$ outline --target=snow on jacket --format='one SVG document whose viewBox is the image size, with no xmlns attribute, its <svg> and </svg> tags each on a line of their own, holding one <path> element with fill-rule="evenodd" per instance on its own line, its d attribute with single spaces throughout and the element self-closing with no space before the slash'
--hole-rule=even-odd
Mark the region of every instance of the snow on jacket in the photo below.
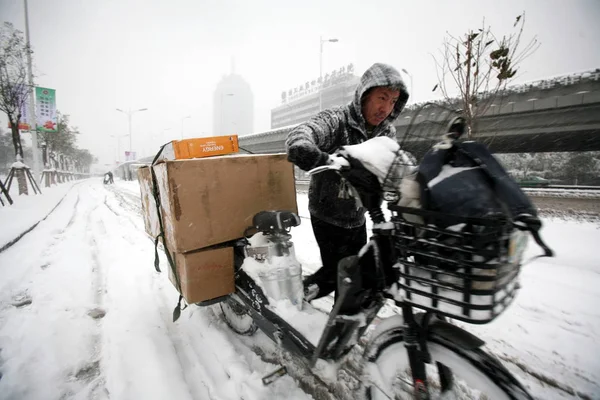
<svg viewBox="0 0 600 400">
<path fill-rule="evenodd" d="M 384 136 L 396 139 L 396 131 L 392 124 L 404 107 L 409 96 L 402 78 L 397 70 L 388 65 L 377 63 L 370 67 L 363 75 L 357 87 L 353 101 L 349 105 L 324 110 L 305 123 L 299 125 L 290 132 L 286 141 L 286 149 L 289 161 L 306 171 L 326 164 L 329 156 L 342 146 L 359 144 L 373 137 Z M 335 171 L 327 171 L 312 176 L 309 191 L 309 212 L 316 217 L 329 223 L 340 227 L 349 228 L 360 226 L 365 222 L 364 209 L 357 206 L 354 198 L 339 195 L 345 188 L 340 176 Z M 382 86 L 400 89 L 400 96 L 388 118 L 368 133 L 361 107 L 363 96 L 369 89 Z"/>
</svg>

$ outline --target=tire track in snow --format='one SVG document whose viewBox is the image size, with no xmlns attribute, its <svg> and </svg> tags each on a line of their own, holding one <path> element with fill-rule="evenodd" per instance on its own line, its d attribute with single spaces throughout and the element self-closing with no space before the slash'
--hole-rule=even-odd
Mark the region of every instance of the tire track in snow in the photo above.
<svg viewBox="0 0 600 400">
<path fill-rule="evenodd" d="M 107 190 L 113 195 L 120 205 L 124 210 L 133 212 L 134 214 L 142 216 L 142 210 L 141 197 L 133 194 L 128 191 L 124 190 L 117 187 L 107 188 Z"/>
<path fill-rule="evenodd" d="M 141 197 L 133 194 L 128 191 L 124 190 L 119 190 L 118 188 L 114 187 L 108 190 L 113 193 L 117 197 L 119 201 L 121 206 L 125 209 L 130 209 L 128 210 L 133 211 L 137 214 L 142 215 Z"/>
<path fill-rule="evenodd" d="M 265 398 L 284 398 L 284 392 L 277 389 L 277 383 L 269 387 L 264 387 L 260 378 L 254 375 L 248 378 L 249 373 L 255 372 L 258 367 L 263 375 L 275 369 L 276 365 L 265 365 L 251 346 L 244 344 L 212 310 L 212 306 L 199 308 L 191 304 L 177 323 L 172 323 L 172 310 L 177 298 L 168 281 L 161 279 L 161 275 L 154 275 L 153 288 L 158 294 L 157 307 L 169 340 L 191 394 L 195 398 L 261 400 Z M 165 262 L 164 254 L 160 252 L 161 262 Z M 224 387 L 218 382 L 229 382 Z M 289 377 L 281 379 L 292 379 Z"/>
<path fill-rule="evenodd" d="M 106 196 L 103 197 L 89 213 L 86 218 L 85 234 L 90 251 L 91 258 L 92 280 L 91 285 L 95 307 L 87 314 L 96 320 L 97 331 L 93 335 L 90 347 L 90 362 L 83 367 L 75 374 L 75 378 L 86 382 L 90 385 L 89 397 L 94 399 L 99 398 L 110 398 L 110 394 L 106 386 L 106 378 L 103 369 L 102 351 L 103 345 L 103 328 L 102 330 L 103 319 L 106 312 L 102 307 L 104 302 L 104 294 L 106 290 L 103 267 L 99 255 L 99 249 L 98 240 L 106 236 L 107 232 L 103 221 L 99 213 L 100 208 L 106 200 Z"/>
<path fill-rule="evenodd" d="M 138 206 L 128 201 L 117 191 L 113 189 L 114 190 L 107 190 L 113 195 L 113 199 L 117 202 L 117 205 L 121 207 L 125 213 L 119 211 L 113 206 L 109 203 L 108 195 L 105 199 L 104 204 L 112 213 L 121 218 L 126 219 L 134 226 L 136 230 L 144 230 L 142 215 L 141 204 Z M 140 218 L 132 218 L 132 212 L 137 216 Z"/>
<path fill-rule="evenodd" d="M 134 398 L 149 390 L 155 398 L 160 398 L 159 393 L 168 391 L 173 398 L 184 399 L 207 398 L 208 391 L 192 392 L 193 383 L 199 384 L 196 376 L 192 381 L 184 379 L 184 371 L 181 365 L 173 364 L 178 358 L 174 354 L 172 342 L 159 313 L 160 303 L 157 293 L 153 292 L 151 283 L 154 279 L 150 261 L 147 254 L 139 253 L 143 243 L 149 244 L 146 234 L 133 222 L 121 205 L 111 205 L 111 196 L 110 192 L 98 212 L 102 213 L 106 231 L 118 232 L 117 236 L 107 233 L 103 241 L 99 241 L 100 249 L 100 262 L 105 272 L 104 279 L 106 287 L 105 300 L 107 315 L 103 322 L 104 352 L 102 365 L 106 368 L 107 378 L 111 395 L 123 398 Z M 165 381 L 147 386 L 144 382 L 149 378 L 154 381 L 160 376 L 164 377 L 163 368 L 169 371 Z M 180 369 L 182 373 L 175 373 L 176 380 L 172 371 Z M 147 259 L 148 269 L 144 268 Z M 122 224 L 127 220 L 131 224 Z M 109 255 L 107 248 L 112 250 Z M 121 238 L 127 239 L 127 244 Z M 122 254 L 126 248 L 127 254 Z"/>
<path fill-rule="evenodd" d="M 28 230 L 12 241 L 10 245 L 5 245 L 0 252 L 0 259 L 4 257 L 11 259 L 12 251 L 18 251 L 20 247 L 12 247 L 19 242 L 19 245 L 23 245 L 29 257 L 26 258 L 18 257 L 19 262 L 27 263 L 28 258 L 36 260 L 26 265 L 22 265 L 17 269 L 13 268 L 8 276 L 3 276 L 0 286 L 0 305 L 6 306 L 10 306 L 11 301 L 7 300 L 7 297 L 24 298 L 30 298 L 27 287 L 21 289 L 22 285 L 26 282 L 25 277 L 32 273 L 38 265 L 43 270 L 51 266 L 52 262 L 49 258 L 52 254 L 52 250 L 63 238 L 68 226 L 74 220 L 79 200 L 79 192 L 77 192 L 74 204 L 70 204 L 70 199 L 63 202 L 72 192 L 72 187 L 45 218 L 41 220 Z M 53 229 L 52 234 L 40 237 L 34 244 L 20 240 L 29 233 L 35 236 L 43 235 L 39 230 L 33 230 L 37 227 L 42 228 L 46 228 L 46 224 L 50 226 L 60 225 L 58 229 Z M 70 212 L 66 224 L 60 219 L 56 221 L 65 206 Z M 39 258 L 34 257 L 39 253 Z M 48 240 L 44 243 L 44 239 Z M 15 295 L 15 288 L 17 292 Z"/>
<path fill-rule="evenodd" d="M 185 345 L 181 340 L 177 340 L 180 335 L 176 330 L 176 326 L 172 321 L 172 317 L 168 311 L 172 306 L 163 291 L 160 292 L 162 303 L 160 309 L 160 316 L 164 325 L 174 352 L 177 357 L 182 372 L 183 378 L 188 386 L 192 398 L 207 398 L 211 400 L 221 399 L 214 395 L 215 389 L 207 384 L 205 381 L 210 381 L 209 374 L 203 364 L 198 365 L 188 352 Z M 199 376 L 193 373 L 199 373 Z"/>
<path fill-rule="evenodd" d="M 225 336 L 226 336 L 237 352 L 243 353 L 249 364 L 252 356 L 259 357 L 261 361 L 270 365 L 270 367 L 263 375 L 273 371 L 278 367 L 282 365 L 286 366 L 288 376 L 296 381 L 299 388 L 306 394 L 311 396 L 316 400 L 337 400 L 340 398 L 330 392 L 330 387 L 325 384 L 321 379 L 312 373 L 306 364 L 306 360 L 301 360 L 288 352 L 281 354 L 274 342 L 258 329 L 253 336 L 240 335 L 231 330 L 226 323 L 223 315 L 221 311 L 216 309 L 217 306 L 212 306 L 210 310 L 213 314 L 215 319 L 218 320 Z"/>
<path fill-rule="evenodd" d="M 171 310 L 174 304 L 173 300 L 169 301 L 164 291 L 160 290 L 162 301 L 160 313 L 174 351 L 178 359 L 185 380 L 194 398 L 202 398 L 219 399 L 226 398 L 237 399 L 235 391 L 228 395 L 227 390 L 207 383 L 233 380 L 233 384 L 238 381 L 234 378 L 240 375 L 239 365 L 231 366 L 229 362 L 207 363 L 205 359 L 221 361 L 220 346 L 202 345 L 207 339 L 203 337 L 201 329 L 192 333 L 182 329 L 179 325 L 172 322 Z M 230 329 L 223 323 L 220 327 L 220 334 L 232 339 L 237 344 L 228 343 L 223 347 L 232 346 L 239 355 L 240 351 L 244 356 L 244 368 L 248 369 L 250 364 L 255 364 L 260 357 L 254 349 L 243 344 Z M 127 192 L 119 191 L 117 187 L 108 189 L 113 193 L 121 208 L 126 211 L 141 215 L 141 205 L 140 198 Z M 242 398 L 246 400 L 257 400 L 265 398 L 255 393 L 265 390 L 260 379 L 251 382 L 243 381 L 242 388 L 238 388 L 246 393 Z M 127 217 L 137 229 L 143 230 L 143 226 L 137 224 L 127 215 L 123 215 L 122 211 L 114 208 L 107 201 L 106 206 L 114 215 L 122 218 Z M 205 320 L 208 313 L 214 320 L 208 322 L 209 326 L 219 319 L 214 313 L 196 312 L 194 314 L 201 314 L 201 318 Z M 271 372 L 277 365 L 271 365 L 263 374 Z M 268 357 L 263 357 L 263 362 L 269 363 Z M 164 264 L 164 257 L 161 251 L 161 258 Z M 148 238 L 146 234 L 142 232 L 144 238 Z M 220 366 L 215 370 L 215 365 Z"/>
<path fill-rule="evenodd" d="M 80 212 L 74 214 L 65 228 L 64 233 L 71 227 L 75 228 L 75 223 L 78 219 L 82 219 L 84 235 L 87 241 L 90 260 L 91 281 L 90 286 L 93 302 L 96 307 L 89 309 L 87 313 L 87 317 L 94 319 L 95 330 L 90 335 L 87 353 L 88 362 L 83 362 L 75 372 L 68 378 L 74 381 L 80 382 L 84 387 L 75 394 L 69 391 L 62 396 L 70 397 L 85 393 L 85 398 L 102 399 L 110 398 L 106 385 L 106 380 L 101 368 L 102 340 L 102 331 L 101 327 L 104 311 L 101 307 L 103 290 L 101 268 L 98 255 L 98 247 L 96 239 L 96 234 L 92 220 L 94 215 L 102 204 L 95 186 L 88 186 L 89 191 L 84 196 L 91 198 L 92 204 Z M 79 195 L 76 203 L 79 204 Z M 102 220 L 97 221 L 102 225 Z"/>
<path fill-rule="evenodd" d="M 23 250 L 36 249 L 27 253 L 28 258 L 38 260 L 23 272 L 20 280 L 25 281 L 33 294 L 33 303 L 26 308 L 1 310 L 4 324 L 0 327 L 1 335 L 12 338 L 4 347 L 12 356 L 5 369 L 7 381 L 13 382 L 8 388 L 16 398 L 89 398 L 104 399 L 108 397 L 101 391 L 102 385 L 96 378 L 99 364 L 94 356 L 90 357 L 94 347 L 93 323 L 86 313 L 86 304 L 93 295 L 90 291 L 91 263 L 92 256 L 85 246 L 77 245 L 86 234 L 91 213 L 99 206 L 92 187 L 90 191 L 77 191 L 77 197 L 64 202 L 46 222 L 44 229 L 36 230 L 27 242 L 21 243 L 3 256 L 15 258 Z M 49 260 L 41 270 L 33 267 L 39 265 L 40 258 Z M 85 348 L 91 343 L 92 350 Z M 43 374 L 38 369 L 43 367 Z"/>
<path fill-rule="evenodd" d="M 39 224 L 41 222 L 45 220 L 60 206 L 63 201 L 75 186 L 80 184 L 81 182 L 74 184 L 71 187 L 63 196 L 58 202 L 50 211 L 48 214 L 39 221 L 35 223 L 30 227 L 13 239 L 3 245 L 0 249 L 0 253 L 1 253 L 8 249 L 18 242 L 26 235 L 36 228 Z"/>
<path fill-rule="evenodd" d="M 215 359 L 221 361 L 218 352 L 223 347 L 214 345 L 200 346 L 206 340 L 201 330 L 191 332 L 180 324 L 172 322 L 172 315 L 170 311 L 175 303 L 169 298 L 163 289 L 158 287 L 161 305 L 159 308 L 161 317 L 176 355 L 179 361 L 183 375 L 194 398 L 207 398 L 213 400 L 228 398 L 232 400 L 236 398 L 223 392 L 223 388 L 216 387 L 209 383 L 223 381 L 231 381 L 234 373 L 227 370 L 226 366 L 221 363 L 214 363 Z M 243 397 L 239 400 L 261 400 L 251 396 Z M 192 319 L 193 315 L 188 315 L 188 322 Z M 212 326 L 213 321 L 209 321 L 207 325 Z M 164 256 L 161 252 L 161 258 L 165 261 Z M 187 313 L 193 312 L 188 308 Z M 187 307 L 195 307 L 193 304 Z M 203 313 L 202 318 L 207 316 Z M 200 388 L 198 383 L 202 384 Z"/>
<path fill-rule="evenodd" d="M 107 233 L 105 225 L 101 218 L 93 223 L 91 221 L 91 216 L 100 208 L 100 203 L 92 212 L 88 221 L 88 228 L 91 227 L 91 230 L 86 230 L 88 237 L 88 242 L 91 248 L 91 254 L 93 262 L 93 271 L 94 273 L 93 278 L 94 280 L 92 284 L 95 295 L 94 299 L 97 306 L 100 307 L 103 305 L 103 295 L 106 291 L 103 268 L 99 258 L 99 248 L 96 237 L 99 231 L 101 236 L 105 236 Z M 107 200 L 104 199 L 103 203 Z"/>
<path fill-rule="evenodd" d="M 160 309 L 163 320 L 186 379 L 195 398 L 200 398 L 240 400 L 260 400 L 268 398 L 283 398 L 287 393 L 280 384 L 295 378 L 291 376 L 284 377 L 269 386 L 263 386 L 260 378 L 275 369 L 279 364 L 272 364 L 270 359 L 259 354 L 266 347 L 270 346 L 269 339 L 260 332 L 251 338 L 243 337 L 250 342 L 245 344 L 213 311 L 211 306 L 207 307 L 187 306 L 193 309 L 184 311 L 189 315 L 183 315 L 177 323 L 173 323 L 170 311 L 173 305 L 164 292 L 160 290 L 163 305 Z M 208 393 L 204 397 L 199 395 L 197 388 L 199 379 Z M 258 353 L 255 348 L 257 338 L 265 344 Z M 219 386 L 218 382 L 228 382 Z"/>
<path fill-rule="evenodd" d="M 526 374 L 538 380 L 544 384 L 567 394 L 586 400 L 593 400 L 592 396 L 577 390 L 572 387 L 557 381 L 557 380 L 539 372 L 535 371 L 529 366 L 515 358 L 504 355 L 495 355 L 500 359 L 517 367 Z M 595 383 L 590 381 L 590 383 Z"/>
</svg>

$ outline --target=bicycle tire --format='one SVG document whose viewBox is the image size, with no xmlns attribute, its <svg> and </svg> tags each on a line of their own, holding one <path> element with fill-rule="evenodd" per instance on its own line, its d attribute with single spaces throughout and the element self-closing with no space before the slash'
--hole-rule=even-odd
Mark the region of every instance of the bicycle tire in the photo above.
<svg viewBox="0 0 600 400">
<path fill-rule="evenodd" d="M 220 303 L 220 307 L 227 325 L 235 332 L 241 335 L 248 336 L 252 336 L 256 331 L 258 327 L 247 308 L 241 301 L 234 298 L 233 295 L 229 295 L 226 300 Z"/>
<path fill-rule="evenodd" d="M 432 381 L 429 371 L 438 363 L 451 370 L 456 375 L 453 379 L 453 393 L 458 399 L 482 398 L 477 393 L 484 394 L 488 399 L 525 400 L 533 400 L 533 398 L 516 378 L 494 357 L 480 348 L 470 349 L 463 348 L 451 341 L 435 334 L 431 334 L 427 341 L 427 346 L 432 359 L 428 369 L 428 380 Z M 371 363 L 378 369 L 380 376 L 384 381 L 378 383 L 388 385 L 387 389 L 394 399 L 403 398 L 412 399 L 414 394 L 408 359 L 408 355 L 404 346 L 402 328 L 396 328 L 394 334 L 380 344 Z M 366 393 L 365 398 L 370 400 L 389 399 L 375 384 L 365 386 Z M 398 369 L 404 370 L 404 391 L 398 392 L 401 388 L 394 386 Z M 430 396 L 437 394 L 430 383 Z M 390 371 L 390 365 L 394 365 L 393 372 Z M 463 385 L 463 381 L 467 381 L 467 385 Z M 404 392 L 405 398 L 400 396 Z M 443 398 L 440 392 L 439 396 Z M 409 386 L 406 381 L 410 382 Z"/>
</svg>

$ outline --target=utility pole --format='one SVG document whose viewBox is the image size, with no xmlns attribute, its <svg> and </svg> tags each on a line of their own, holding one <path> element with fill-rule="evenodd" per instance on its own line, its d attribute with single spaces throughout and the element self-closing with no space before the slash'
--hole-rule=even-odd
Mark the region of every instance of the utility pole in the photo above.
<svg viewBox="0 0 600 400">
<path fill-rule="evenodd" d="M 143 108 L 141 109 L 133 110 L 133 112 L 130 108 L 129 111 L 124 111 L 120 109 L 116 109 L 116 110 L 125 114 L 128 116 L 128 124 L 129 144 L 129 149 L 130 155 L 131 157 L 132 147 L 132 116 L 134 113 L 148 110 L 147 108 Z"/>
<path fill-rule="evenodd" d="M 39 155 L 37 144 L 37 117 L 35 107 L 34 97 L 35 93 L 34 86 L 32 69 L 31 46 L 29 29 L 28 6 L 27 0 L 24 0 L 25 22 L 26 44 L 28 48 L 27 55 L 27 60 L 29 87 L 30 92 L 29 101 L 29 110 L 30 108 L 29 116 L 30 120 L 29 122 L 32 141 L 33 167 L 34 177 L 39 175 L 41 173 Z"/>
</svg>

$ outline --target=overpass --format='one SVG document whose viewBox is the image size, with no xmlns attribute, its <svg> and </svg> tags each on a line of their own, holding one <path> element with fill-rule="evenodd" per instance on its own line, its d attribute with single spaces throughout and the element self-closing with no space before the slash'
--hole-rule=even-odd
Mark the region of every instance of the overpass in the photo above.
<svg viewBox="0 0 600 400">
<path fill-rule="evenodd" d="M 476 122 L 474 127 L 475 139 L 489 145 L 492 151 L 499 153 L 534 152 L 591 151 L 600 151 L 600 69 L 588 72 L 529 83 L 507 89 L 504 93 L 499 94 L 493 103 Z M 449 113 L 441 109 L 423 109 L 419 103 L 406 108 L 395 122 L 398 140 L 402 140 L 410 123 L 414 119 L 411 132 L 421 137 L 429 138 L 433 135 L 437 135 L 448 119 Z M 240 137 L 240 147 L 254 153 L 268 153 L 285 151 L 284 143 L 291 126 L 264 132 Z M 430 140 L 412 139 L 406 141 L 405 146 L 408 151 L 416 151 L 424 145 L 429 146 L 436 138 Z"/>
</svg>

